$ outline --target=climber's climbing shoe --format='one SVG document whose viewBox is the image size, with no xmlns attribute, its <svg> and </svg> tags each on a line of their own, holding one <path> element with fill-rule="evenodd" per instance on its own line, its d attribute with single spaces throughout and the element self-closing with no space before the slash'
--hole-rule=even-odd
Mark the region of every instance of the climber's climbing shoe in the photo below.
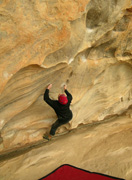
<svg viewBox="0 0 132 180">
<path fill-rule="evenodd" d="M 44 134 L 43 137 L 43 139 L 45 139 L 49 141 L 49 139 L 50 141 L 52 137 L 53 136 L 49 135 Z"/>
</svg>

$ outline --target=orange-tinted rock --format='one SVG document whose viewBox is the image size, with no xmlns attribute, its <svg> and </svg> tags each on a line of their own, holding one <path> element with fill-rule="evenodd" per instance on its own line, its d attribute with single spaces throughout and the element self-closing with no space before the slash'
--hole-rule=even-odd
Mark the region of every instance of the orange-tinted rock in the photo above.
<svg viewBox="0 0 132 180">
<path fill-rule="evenodd" d="M 74 115 L 73 119 L 70 123 L 63 127 L 59 128 L 58 133 L 70 129 L 76 128 L 80 124 L 86 124 L 103 120 L 108 117 L 116 114 L 119 115 L 127 110 L 132 103 L 132 87 L 131 83 L 132 75 L 132 45 L 132 25 L 131 0 L 123 1 L 125 0 L 112 1 L 96 0 L 92 1 L 86 0 L 75 0 L 29 1 L 13 1 L 9 0 L 0 2 L 0 41 L 1 39 L 0 48 L 0 119 L 1 141 L 0 150 L 3 151 L 24 145 L 41 139 L 44 132 L 48 132 L 52 124 L 57 118 L 54 112 L 43 100 L 43 94 L 47 84 L 52 83 L 53 87 L 50 92 L 51 98 L 56 99 L 59 93 L 63 91 L 62 85 L 66 83 L 70 92 L 72 93 L 73 97 L 71 108 Z"/>
</svg>

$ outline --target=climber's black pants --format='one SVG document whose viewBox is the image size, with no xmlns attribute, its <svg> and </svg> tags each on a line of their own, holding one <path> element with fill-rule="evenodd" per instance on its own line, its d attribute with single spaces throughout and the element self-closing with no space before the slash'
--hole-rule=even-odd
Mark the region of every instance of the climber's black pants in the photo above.
<svg viewBox="0 0 132 180">
<path fill-rule="evenodd" d="M 64 124 L 68 123 L 71 119 L 58 118 L 58 119 L 52 126 L 50 131 L 50 135 L 53 135 L 51 136 L 55 135 L 55 133 L 58 127 L 59 127 Z"/>
</svg>

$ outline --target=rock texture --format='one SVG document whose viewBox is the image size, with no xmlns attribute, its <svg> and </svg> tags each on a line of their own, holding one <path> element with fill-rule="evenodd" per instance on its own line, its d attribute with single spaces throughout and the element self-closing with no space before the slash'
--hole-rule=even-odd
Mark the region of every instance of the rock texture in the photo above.
<svg viewBox="0 0 132 180">
<path fill-rule="evenodd" d="M 131 0 L 70 0 L 51 0 L 47 1 L 41 0 L 20 0 L 18 1 L 4 0 L 0 2 L 0 152 L 2 153 L 28 145 L 41 140 L 44 133 L 49 131 L 51 124 L 56 120 L 56 116 L 54 112 L 43 100 L 43 93 L 48 83 L 52 83 L 53 87 L 50 92 L 50 96 L 55 100 L 59 93 L 63 92 L 62 86 L 65 82 L 73 96 L 72 109 L 74 116 L 71 122 L 59 128 L 57 133 L 73 130 L 69 134 L 62 136 L 40 148 L 32 150 L 27 153 L 0 163 L 0 179 L 4 180 L 27 179 L 35 180 L 45 175 L 62 164 L 68 163 L 88 170 L 107 174 L 131 180 L 132 176 L 132 165 L 131 160 L 132 152 L 131 133 L 132 129 L 131 125 L 132 111 L 130 107 L 132 103 L 132 7 Z M 99 125 L 80 128 L 83 125 L 95 124 L 99 122 Z M 108 123 L 104 123 L 104 120 L 114 116 L 114 119 L 110 119 Z M 8 173 L 5 173 L 8 167 Z M 71 148 L 71 141 L 73 146 Z M 120 115 L 124 113 L 124 116 Z"/>
<path fill-rule="evenodd" d="M 40 147 L 39 146 L 21 154 L 17 152 L 13 153 L 13 157 L 11 159 L 11 153 L 4 161 L 0 162 L 0 180 L 18 180 L 16 179 L 24 180 L 26 179 L 31 180 L 36 180 L 46 175 L 58 167 L 63 164 L 70 164 L 88 170 L 88 171 L 101 173 L 120 178 L 123 178 L 127 180 L 132 180 L 132 128 L 131 117 L 130 119 L 127 111 L 128 114 L 120 117 L 116 117 L 104 123 L 96 124 L 96 125 L 80 127 L 76 129 L 65 135 L 56 138 L 47 143 L 44 143 L 44 146 Z M 0 155 L 0 159 L 4 159 Z"/>
<path fill-rule="evenodd" d="M 69 91 L 73 94 L 73 99 L 71 108 L 74 115 L 73 119 L 70 123 L 58 129 L 58 133 L 71 129 L 77 128 L 81 124 L 86 124 L 100 122 L 105 119 L 112 116 L 120 115 L 126 111 L 132 103 L 132 5 L 131 0 L 66 0 L 18 0 L 1 0 L 0 3 L 0 153 L 35 142 L 41 139 L 44 133 L 49 131 L 51 124 L 56 120 L 56 116 L 54 112 L 43 100 L 43 93 L 48 83 L 52 83 L 53 87 L 50 92 L 50 96 L 54 99 L 63 91 L 62 87 L 65 82 L 68 86 Z"/>
</svg>

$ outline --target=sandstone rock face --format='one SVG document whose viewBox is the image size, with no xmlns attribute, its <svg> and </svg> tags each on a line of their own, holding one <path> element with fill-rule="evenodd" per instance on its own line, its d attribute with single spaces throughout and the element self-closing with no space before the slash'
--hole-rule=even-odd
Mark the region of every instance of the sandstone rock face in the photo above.
<svg viewBox="0 0 132 180">
<path fill-rule="evenodd" d="M 6 1 L 4 0 L 0 2 L 0 82 L 0 127 L 1 137 L 0 152 L 10 150 L 17 147 L 40 140 L 45 132 L 49 131 L 51 124 L 56 120 L 56 116 L 54 112 L 43 100 L 43 94 L 48 83 L 52 83 L 53 87 L 50 92 L 51 98 L 56 99 L 58 94 L 62 92 L 62 86 L 65 82 L 68 86 L 68 90 L 72 93 L 73 97 L 71 108 L 74 115 L 73 119 L 70 123 L 60 128 L 57 133 L 78 127 L 81 124 L 86 124 L 101 121 L 108 117 L 121 114 L 126 111 L 132 103 L 132 7 L 131 0 L 69 0 L 50 0 L 46 1 L 42 0 L 33 0 L 29 1 L 25 0 L 10 0 Z"/>
<path fill-rule="evenodd" d="M 42 144 L 29 150 L 25 150 L 21 153 L 17 152 L 13 152 L 12 157 L 10 153 L 4 161 L 0 161 L 0 180 L 24 180 L 26 179 L 31 180 L 36 180 L 48 174 L 54 170 L 58 167 L 63 164 L 69 164 L 88 170 L 88 171 L 101 173 L 120 178 L 128 180 L 132 180 L 132 126 L 131 119 L 128 115 L 124 115 L 119 117 L 114 118 L 107 122 L 89 126 L 80 127 L 63 136 L 60 136 L 52 140 L 47 143 Z M 0 160 L 5 158 L 0 156 Z M 127 112 L 128 114 L 131 112 Z"/>
</svg>

